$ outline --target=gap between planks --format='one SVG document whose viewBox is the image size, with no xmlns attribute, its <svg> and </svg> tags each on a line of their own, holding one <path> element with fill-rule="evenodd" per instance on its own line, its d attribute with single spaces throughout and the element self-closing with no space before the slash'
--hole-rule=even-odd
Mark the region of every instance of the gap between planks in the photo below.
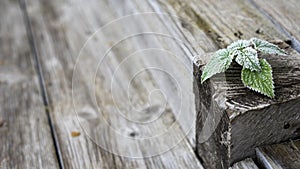
<svg viewBox="0 0 300 169">
<path fill-rule="evenodd" d="M 177 165 L 190 166 L 201 168 L 201 166 L 198 162 L 196 158 L 194 157 L 194 153 L 190 152 L 191 148 L 186 139 L 184 139 L 180 145 L 184 145 L 180 148 L 175 148 L 169 152 L 161 155 L 161 157 L 159 156 L 155 157 L 152 159 L 145 159 L 146 166 L 149 167 L 158 165 L 167 167 L 171 168 L 178 167 Z M 64 156 L 64 161 L 66 166 L 71 165 L 77 164 L 90 165 L 94 165 L 96 164 L 90 164 L 94 162 L 94 160 L 99 160 L 97 156 L 104 153 L 100 150 L 93 147 L 93 149 L 88 149 L 91 147 L 85 147 L 87 148 L 83 151 L 87 151 L 92 158 L 93 159 L 87 159 L 90 157 L 86 157 L 86 161 L 83 160 L 85 159 L 80 159 L 80 153 L 79 155 L 77 154 L 75 158 L 78 156 L 81 161 L 79 162 L 68 158 L 68 156 L 74 157 L 74 152 L 71 152 L 78 148 L 79 149 L 83 147 L 76 147 L 76 143 L 81 144 L 86 142 L 84 142 L 78 143 L 78 139 L 77 142 L 72 139 L 72 142 L 75 143 L 74 145 L 70 145 L 71 141 L 71 140 L 68 140 L 68 136 L 67 135 L 69 131 L 67 131 L 73 128 L 69 128 L 65 129 L 61 124 L 57 124 L 59 125 L 55 126 L 57 130 L 59 133 L 59 138 L 58 138 L 61 143 L 65 145 L 65 146 L 60 146 L 65 150 L 69 148 L 70 148 L 70 152 L 66 151 L 62 151 L 62 152 Z M 47 26 L 43 25 L 45 23 L 43 19 L 40 20 L 40 18 L 48 19 L 43 17 L 37 18 L 35 17 L 35 13 L 32 11 L 31 15 L 29 14 L 31 16 L 30 18 L 34 20 L 40 24 L 36 24 L 35 31 L 32 31 L 38 35 L 39 31 L 48 38 L 54 38 L 53 40 L 54 40 L 59 42 L 65 40 L 69 40 L 64 33 L 60 32 L 58 32 L 58 35 L 50 32 L 43 32 L 43 30 L 39 30 L 38 28 L 43 28 L 43 26 Z M 44 44 L 37 43 L 37 45 L 41 45 L 41 46 L 37 48 L 41 50 L 46 50 L 46 52 L 48 54 L 44 57 L 40 57 L 44 60 L 42 61 L 41 59 L 41 65 L 43 66 L 47 66 L 47 60 L 48 58 L 46 56 L 53 57 L 52 59 L 61 59 L 63 64 L 66 64 L 66 68 L 68 66 L 72 66 L 74 60 L 73 60 L 72 56 L 68 58 L 69 54 L 69 53 L 63 57 L 59 58 L 55 58 L 55 57 L 52 52 L 62 52 L 60 48 L 54 48 L 57 50 L 52 51 L 52 49 L 45 49 L 45 46 L 48 47 L 46 42 L 46 45 L 43 40 Z M 51 91 L 49 95 L 50 99 L 48 100 L 52 100 L 55 103 L 50 103 L 51 105 L 56 106 L 56 110 L 61 108 L 59 102 L 60 101 L 68 101 L 66 96 L 66 98 L 62 100 L 57 99 L 58 96 L 52 93 L 55 92 L 53 89 L 51 94 Z M 114 156 L 113 159 L 115 165 L 123 165 L 118 167 L 124 167 L 124 165 L 129 166 L 127 165 L 131 166 L 130 161 L 123 161 L 127 159 L 122 157 Z M 55 74 L 57 70 L 56 69 L 52 70 L 50 68 L 50 75 L 55 76 L 60 79 L 54 81 L 59 83 L 62 82 L 63 78 L 62 79 Z M 48 2 L 48 3 L 44 1 L 43 4 L 47 7 L 48 7 L 56 3 L 58 3 L 58 1 L 54 2 Z M 83 104 L 91 104 L 89 103 L 83 103 L 86 101 L 86 102 L 90 101 L 88 97 L 88 95 L 85 96 L 88 98 L 81 98 L 86 100 L 78 100 L 83 102 L 81 103 Z M 186 157 L 186 159 L 182 160 L 183 161 L 179 160 L 177 154 L 181 154 L 181 155 Z M 176 136 L 176 135 L 181 137 L 181 132 L 178 126 L 178 130 L 176 129 L 178 133 L 171 134 Z M 110 140 L 112 141 L 108 144 L 112 144 L 115 146 L 113 143 L 117 144 L 120 140 Z M 139 162 L 135 164 L 135 162 L 131 164 L 134 165 L 144 166 L 143 162 Z M 73 51 L 74 48 L 71 48 L 74 46 L 64 46 L 63 50 L 70 47 Z M 85 87 L 83 82 L 79 80 L 81 87 Z M 56 13 L 50 9 L 49 13 L 45 14 L 46 15 L 50 13 L 51 11 L 54 16 Z M 109 161 L 105 159 L 103 159 L 103 163 L 109 163 Z M 171 160 L 173 159 L 172 164 L 165 160 Z M 66 75 L 70 75 L 70 74 L 69 70 L 66 70 L 65 73 L 69 73 L 69 74 Z M 65 119 L 69 117 L 67 115 L 64 120 L 61 116 L 62 120 L 60 121 L 67 120 Z M 37 40 L 41 40 L 39 36 L 36 36 Z M 71 28 L 68 32 L 68 33 L 72 33 L 72 29 Z M 70 81 L 71 76 L 66 76 Z M 65 59 L 70 62 L 64 63 Z M 58 115 L 62 115 L 59 112 L 55 111 L 53 111 L 58 113 Z M 59 97 L 62 97 L 61 94 L 63 93 L 59 93 Z M 68 110 L 64 110 L 67 111 L 63 113 L 66 113 L 70 111 Z M 50 24 L 49 24 L 46 25 L 49 26 L 54 26 Z M 98 96 L 106 96 L 102 94 L 100 93 L 101 95 Z M 47 33 L 51 33 L 49 37 Z M 54 80 L 52 79 L 48 79 L 48 81 Z M 143 149 L 148 148 L 142 146 Z M 94 19 L 94 16 L 89 19 Z M 50 77 L 45 75 L 45 77 L 49 78 Z M 58 54 L 62 56 L 63 53 Z M 72 36 L 71 36 L 71 38 L 76 38 Z M 121 91 L 122 89 L 123 88 L 118 89 Z M 88 112 L 89 114 L 89 110 L 85 110 Z M 166 118 L 167 121 L 170 118 Z M 94 156 L 92 155 L 96 155 L 96 159 Z M 146 152 L 140 152 L 143 153 L 148 153 Z M 50 29 L 53 28 L 54 27 L 50 27 Z M 75 41 L 73 39 L 71 42 Z M 46 72 L 41 72 L 46 74 Z M 73 124 L 69 126 L 72 127 Z M 77 19 L 80 21 L 80 18 Z M 57 31 L 60 31 L 59 28 Z M 83 79 L 78 79 L 81 80 L 85 80 Z M 71 146 L 69 147 L 65 148 L 67 147 L 66 146 Z M 58 46 L 53 45 L 56 47 Z M 47 52 L 49 52 L 50 50 L 50 53 L 48 53 Z M 69 141 L 70 142 L 67 142 L 65 141 Z M 59 34 L 59 33 L 61 33 L 63 34 Z M 59 39 L 55 39 L 55 38 L 57 38 Z M 72 42 L 71 45 L 73 45 Z M 96 152 L 93 151 L 97 150 L 96 151 Z M 75 52 L 76 54 L 76 49 Z M 72 59 L 70 60 L 67 59 Z M 50 86 L 45 86 L 48 87 Z M 66 87 L 68 86 L 63 86 Z M 108 131 L 103 131 L 106 132 Z M 84 162 L 89 162 L 87 163 Z M 81 140 L 82 141 L 82 137 Z"/>
<path fill-rule="evenodd" d="M 26 0 L 19 0 L 20 7 L 22 12 L 23 18 L 25 25 L 26 30 L 29 44 L 33 59 L 35 68 L 37 73 L 39 84 L 40 89 L 43 100 L 43 103 L 45 107 L 45 111 L 50 129 L 51 133 L 51 136 L 53 141 L 58 162 L 60 169 L 64 169 L 63 160 L 61 153 L 60 146 L 58 141 L 57 136 L 49 110 L 49 105 L 47 93 L 45 86 L 44 79 L 41 68 L 40 64 L 39 57 L 37 54 L 37 51 L 35 43 L 31 26 L 31 24 L 26 5 Z"/>
<path fill-rule="evenodd" d="M 27 35 L 25 21 L 24 23 L 22 11 L 20 7 L 19 1 L 14 1 L 4 0 L 0 2 L 0 19 L 0 63 L 0 84 L 1 88 L 0 107 L 0 168 L 28 168 L 32 167 L 43 168 L 59 168 L 51 135 L 46 115 L 44 111 L 44 106 L 39 85 L 37 73 L 34 67 L 34 63 Z"/>
</svg>

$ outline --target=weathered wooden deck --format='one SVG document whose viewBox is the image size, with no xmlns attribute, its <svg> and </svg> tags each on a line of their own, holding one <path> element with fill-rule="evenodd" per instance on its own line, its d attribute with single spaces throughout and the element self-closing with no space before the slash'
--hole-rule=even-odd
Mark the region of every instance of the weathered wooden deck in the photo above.
<svg viewBox="0 0 300 169">
<path fill-rule="evenodd" d="M 256 0 L 220 0 L 214 1 L 196 0 L 26 0 L 0 0 L 0 169 L 13 168 L 167 168 L 203 168 L 200 158 L 195 152 L 195 122 L 196 116 L 193 89 L 192 57 L 225 47 L 234 40 L 255 37 L 270 40 L 281 40 L 287 42 L 295 53 L 300 53 L 300 3 L 296 0 L 281 1 L 277 0 L 264 1 Z M 299 142 L 292 144 L 292 150 L 285 146 L 287 154 L 295 153 L 292 159 L 295 164 L 287 163 L 286 154 L 275 155 L 284 148 L 263 147 L 257 149 L 257 158 L 263 166 L 290 168 L 299 165 Z M 232 167 L 243 168 L 247 165 L 257 166 L 249 159 Z M 271 161 L 276 159 L 276 165 Z"/>
</svg>

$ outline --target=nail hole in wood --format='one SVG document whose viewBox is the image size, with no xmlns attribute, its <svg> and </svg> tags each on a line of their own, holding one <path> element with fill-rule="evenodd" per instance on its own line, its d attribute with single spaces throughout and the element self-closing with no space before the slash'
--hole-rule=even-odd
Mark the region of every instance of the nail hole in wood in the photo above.
<svg viewBox="0 0 300 169">
<path fill-rule="evenodd" d="M 290 124 L 287 122 L 285 122 L 283 128 L 286 129 L 290 128 Z"/>
<path fill-rule="evenodd" d="M 130 137 L 134 137 L 138 135 L 139 134 L 135 132 L 131 132 L 129 135 Z"/>
<path fill-rule="evenodd" d="M 285 40 L 284 42 L 291 46 L 292 45 L 292 41 L 290 40 Z"/>
</svg>

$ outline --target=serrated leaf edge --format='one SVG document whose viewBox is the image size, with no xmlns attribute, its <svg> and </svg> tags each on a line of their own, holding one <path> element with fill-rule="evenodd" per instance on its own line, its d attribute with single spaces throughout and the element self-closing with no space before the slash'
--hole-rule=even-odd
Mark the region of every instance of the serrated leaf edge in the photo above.
<svg viewBox="0 0 300 169">
<path fill-rule="evenodd" d="M 267 41 L 256 38 L 252 38 L 248 41 L 253 44 L 255 49 L 258 51 L 262 52 L 266 54 L 276 54 L 284 56 L 287 56 L 287 53 L 277 45 Z M 278 50 L 282 53 L 267 53 L 263 51 L 262 51 L 258 48 L 257 47 L 254 41 L 252 40 L 257 40 L 264 41 L 268 43 L 270 43 L 270 45 L 274 45 L 277 49 Z"/>
<path fill-rule="evenodd" d="M 252 70 L 251 68 L 247 68 L 249 69 L 252 71 L 261 71 L 261 66 L 259 62 L 258 55 L 257 51 L 254 49 L 253 49 L 256 53 L 255 52 L 255 57 L 256 57 L 258 61 L 258 65 L 257 66 L 254 60 L 249 58 L 246 54 L 246 52 L 244 52 L 244 56 L 246 56 L 251 63 L 252 64 L 258 67 L 257 68 L 257 69 L 253 67 Z M 238 59 L 241 58 L 242 58 L 242 52 L 243 54 L 242 50 L 235 59 L 236 62 L 244 68 L 246 67 L 245 64 L 245 62 L 242 63 L 244 64 L 239 63 Z"/>
<path fill-rule="evenodd" d="M 204 82 L 208 79 L 212 77 L 214 75 L 218 73 L 221 73 L 226 71 L 230 66 L 234 58 L 232 53 L 229 52 L 227 48 L 223 48 L 225 49 L 219 49 L 218 52 L 217 50 L 213 56 L 206 65 L 202 73 L 201 78 L 201 84 L 203 84 L 203 82 Z M 228 57 L 232 57 L 231 58 L 227 67 L 227 69 L 226 67 L 223 71 L 219 72 L 218 72 L 214 74 L 209 77 L 204 78 L 204 79 L 203 81 L 203 77 L 205 70 L 206 72 L 207 66 L 212 60 L 214 56 L 215 57 L 218 53 L 222 51 L 223 50 L 227 50 L 228 54 L 229 53 Z"/>
<path fill-rule="evenodd" d="M 245 87 L 247 87 L 247 88 L 252 90 L 261 94 L 269 97 L 273 99 L 276 95 L 274 89 L 275 89 L 273 75 L 273 71 L 271 66 L 264 58 L 263 61 L 264 59 L 271 68 L 272 80 L 272 86 L 273 94 L 274 94 L 273 96 L 263 93 L 260 91 L 256 89 L 251 87 L 251 86 L 246 85 L 243 79 L 243 75 L 242 71 L 244 70 L 241 71 L 241 79 Z M 247 69 L 245 68 L 244 68 L 243 69 Z"/>
</svg>

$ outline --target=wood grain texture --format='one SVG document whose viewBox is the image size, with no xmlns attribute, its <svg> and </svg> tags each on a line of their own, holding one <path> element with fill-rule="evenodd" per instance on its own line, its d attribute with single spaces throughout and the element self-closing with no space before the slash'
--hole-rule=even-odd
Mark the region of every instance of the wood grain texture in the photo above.
<svg viewBox="0 0 300 169">
<path fill-rule="evenodd" d="M 184 138 L 195 117 L 191 83 L 192 62 L 193 56 L 216 50 L 220 47 L 224 47 L 234 40 L 242 38 L 249 38 L 254 36 L 264 39 L 278 39 L 287 40 L 287 38 L 275 29 L 273 24 L 247 2 L 233 1 L 181 1 L 165 0 L 141 2 L 137 1 L 84 1 L 80 0 L 72 1 L 46 1 L 28 0 L 28 9 L 36 43 L 45 78 L 46 87 L 51 105 L 49 109 L 55 122 L 65 166 L 67 168 L 198 168 L 202 168 L 191 147 L 193 143 L 193 128 L 188 136 L 188 140 Z M 211 150 L 221 149 L 226 154 L 216 154 L 226 158 L 229 145 L 217 145 L 221 142 L 227 141 L 224 132 L 229 129 L 228 121 L 238 116 L 231 112 L 222 118 L 218 131 L 210 141 L 217 146 L 212 146 Z M 166 12 L 179 16 L 180 18 L 161 15 L 148 15 L 125 18 L 93 34 L 100 27 L 119 17 L 138 12 Z M 159 36 L 150 36 L 149 32 L 157 32 L 161 34 L 175 36 L 184 41 L 185 44 Z M 244 87 L 233 88 L 228 96 L 234 98 Z M 213 163 L 220 160 L 212 158 L 208 155 L 199 153 L 206 163 L 209 159 Z M 245 106 L 231 101 L 230 106 L 235 105 L 244 111 Z M 127 157 L 148 157 L 155 154 L 162 154 L 151 158 L 135 159 Z M 293 84 L 297 91 L 297 81 L 288 81 L 286 85 Z M 139 72 L 146 67 L 161 68 L 155 69 Z M 248 102 L 246 109 L 257 103 Z M 112 48 L 104 59 L 104 54 L 111 46 Z M 238 151 L 234 156 L 240 158 L 246 154 L 240 155 Z M 168 51 L 175 53 L 178 57 L 171 56 Z M 148 139 L 157 133 L 160 137 Z M 205 64 L 205 58 L 201 58 L 201 64 Z M 295 124 L 288 132 L 294 132 Z M 172 77 L 167 73 L 173 73 L 177 76 Z M 184 94 L 180 97 L 180 87 Z M 180 111 L 182 101 L 184 111 Z M 197 124 L 200 132 L 202 124 Z M 219 109 L 217 100 L 214 105 Z M 144 49 L 159 48 L 149 51 Z M 92 143 L 90 139 L 102 147 Z M 178 139 L 182 141 L 177 145 Z M 123 38 L 122 42 L 116 43 Z M 292 73 L 298 71 L 293 69 Z M 297 92 L 291 95 L 296 96 Z M 81 49 L 85 43 L 85 48 Z"/>
<path fill-rule="evenodd" d="M 277 39 L 288 40 L 287 36 L 277 30 L 272 22 L 262 15 L 259 10 L 255 9 L 251 4 L 246 1 L 209 1 L 186 1 L 160 0 L 159 1 L 160 6 L 152 5 L 157 12 L 166 11 L 171 14 L 180 17 L 181 23 L 177 27 L 193 48 L 197 54 L 199 52 L 199 64 L 203 65 L 207 60 L 204 55 L 200 55 L 204 52 L 212 52 L 219 48 L 225 47 L 233 41 L 239 39 L 247 39 L 253 37 L 272 40 Z M 223 112 L 218 108 L 219 104 L 223 104 L 225 100 L 221 95 L 226 89 L 222 88 L 222 83 L 216 83 L 217 87 L 221 90 L 216 92 L 212 89 L 213 94 L 204 95 L 205 91 L 198 91 L 199 89 L 195 88 L 196 102 L 196 109 L 198 113 L 198 120 L 196 128 L 198 142 L 199 142 L 207 137 L 205 132 L 202 132 L 204 127 L 204 120 L 208 117 L 218 117 L 217 122 L 221 117 L 221 119 L 216 131 L 210 139 L 205 143 L 201 144 L 197 144 L 199 156 L 204 160 L 204 165 L 207 167 L 216 168 L 227 167 L 227 166 L 218 162 L 223 160 L 229 162 L 225 159 L 229 154 L 226 147 L 226 139 L 230 136 L 227 132 L 230 128 L 230 127 L 226 121 L 229 120 L 227 116 L 218 116 Z M 215 106 L 209 107 L 216 113 L 210 116 L 201 114 L 200 106 L 200 102 L 197 99 L 204 101 L 212 97 L 212 103 L 215 97 L 218 102 L 215 102 Z M 233 82 L 227 89 L 228 89 L 227 93 L 233 96 L 235 92 L 239 93 L 240 91 L 246 89 L 242 86 L 236 86 Z M 242 159 L 249 153 L 253 155 L 255 150 L 253 149 L 245 154 L 237 153 L 240 149 L 232 149 L 235 153 L 234 157 Z M 202 38 L 204 36 L 198 31 L 201 30 L 212 39 L 210 41 Z M 207 131 L 214 130 L 210 125 L 206 126 Z M 240 83 L 238 74 L 233 81 Z M 246 99 L 241 99 L 237 105 L 245 100 Z M 234 139 L 238 145 L 240 140 Z M 201 98 L 196 98 L 201 94 Z M 245 142 L 241 142 L 240 146 L 244 143 Z M 217 159 L 212 158 L 217 156 Z M 225 144 L 220 144 L 221 142 Z"/>
<path fill-rule="evenodd" d="M 251 0 L 261 11 L 264 14 L 271 20 L 275 23 L 277 27 L 287 34 L 290 38 L 293 46 L 298 51 L 300 51 L 300 30 L 299 26 L 300 22 L 300 12 L 299 10 L 300 6 L 298 1 L 296 0 L 283 1 L 277 0 L 268 1 L 268 2 L 256 0 Z"/>
<path fill-rule="evenodd" d="M 59 168 L 55 153 L 55 150 L 42 98 L 42 94 L 39 88 L 38 76 L 34 68 L 34 60 L 29 45 L 21 9 L 17 1 L 2 0 L 0 3 L 0 168 L 3 169 L 15 168 L 13 169 L 34 168 Z"/>
<path fill-rule="evenodd" d="M 284 35 L 276 29 L 273 23 L 261 14 L 259 10 L 257 9 L 250 3 L 246 1 L 231 0 L 227 1 L 223 1 L 219 0 L 215 1 L 195 0 L 191 0 L 187 1 L 181 0 L 177 1 L 173 0 L 157 0 L 161 4 L 161 8 L 171 11 L 180 17 L 184 19 L 184 23 L 188 23 L 197 25 L 198 29 L 203 30 L 213 41 L 215 45 L 221 48 L 225 47 L 233 41 L 240 39 L 247 39 L 252 37 L 256 37 L 268 40 L 280 39 L 283 40 L 288 40 L 288 37 Z M 193 33 L 194 29 L 186 25 L 185 30 Z M 199 42 L 201 42 L 201 38 L 199 38 L 198 44 L 202 46 Z M 209 42 L 205 45 L 211 45 Z M 212 51 L 205 51 L 208 52 L 214 52 Z"/>
<path fill-rule="evenodd" d="M 194 52 L 199 54 L 200 64 L 204 64 L 206 60 L 203 57 L 203 52 L 210 52 L 214 51 L 218 48 L 226 47 L 231 42 L 238 39 L 247 39 L 253 37 L 257 37 L 263 39 L 278 39 L 287 40 L 288 38 L 276 29 L 273 24 L 256 9 L 252 5 L 246 1 L 209 1 L 186 1 L 164 0 L 158 0 L 159 5 L 158 5 L 152 1 L 150 3 L 156 12 L 167 12 L 180 18 L 180 24 L 177 24 L 177 29 L 169 28 L 172 30 L 179 30 L 181 34 L 192 48 Z M 221 154 L 217 153 L 212 150 L 217 150 L 221 152 L 225 152 L 224 145 L 216 147 L 202 144 L 209 149 L 198 153 L 204 161 L 205 165 L 210 166 L 213 168 L 220 168 L 222 163 L 216 164 L 221 160 L 217 159 L 213 159 L 207 152 L 212 152 L 213 156 L 220 158 L 226 157 L 229 153 Z M 221 136 L 225 137 L 224 131 L 227 131 L 230 126 L 226 125 L 226 117 L 223 117 L 222 123 L 218 126 L 218 131 L 222 131 L 224 132 L 217 133 L 208 141 L 213 145 L 219 145 L 222 140 Z M 201 132 L 203 127 L 202 124 L 197 123 L 196 131 L 198 135 L 198 139 L 203 139 L 205 133 Z M 218 97 L 219 92 L 214 95 L 204 96 L 200 99 L 205 100 L 210 97 Z M 203 91 L 199 92 L 197 88 L 194 91 L 197 99 L 198 95 L 202 95 Z M 198 108 L 196 108 L 199 118 L 205 119 L 207 116 L 201 116 Z M 210 40 L 205 39 L 206 35 L 210 37 Z M 198 151 L 202 145 L 198 143 Z M 238 154 L 238 156 L 242 159 L 243 155 Z M 224 99 L 224 98 L 219 97 L 220 102 Z M 196 107 L 199 106 L 196 99 Z M 216 116 L 219 111 L 215 110 Z M 237 88 L 231 90 L 238 90 L 238 86 Z M 255 154 L 252 149 L 252 154 Z"/>
<path fill-rule="evenodd" d="M 257 166 L 251 158 L 248 158 L 244 160 L 236 163 L 231 167 L 229 168 L 232 169 L 258 169 L 258 168 Z"/>
<path fill-rule="evenodd" d="M 169 41 L 156 37 L 138 36 L 126 39 L 119 44 L 115 44 L 121 39 L 136 33 L 153 31 L 154 25 L 149 26 L 147 22 L 152 17 L 156 24 L 162 24 L 158 17 L 153 16 L 146 16 L 141 18 L 135 17 L 115 23 L 95 34 L 82 50 L 81 49 L 85 42 L 98 28 L 115 19 L 128 13 L 138 12 L 141 7 L 137 8 L 131 1 L 67 1 L 63 2 L 58 0 L 48 1 L 29 0 L 27 4 L 35 39 L 37 46 L 50 103 L 49 109 L 55 122 L 55 127 L 57 131 L 65 168 L 202 168 L 189 142 L 185 137 L 187 133 L 183 132 L 182 126 L 174 114 L 176 104 L 163 96 L 158 89 L 162 86 L 163 82 L 157 81 L 158 77 L 176 83 L 167 73 L 179 70 L 173 70 L 175 65 L 184 72 L 183 65 L 178 64 L 179 60 L 164 60 L 158 56 L 165 58 L 170 54 L 162 55 L 158 49 L 150 51 L 145 50 L 141 56 L 134 52 L 140 50 L 165 46 L 175 51 L 182 51 L 173 41 Z M 165 68 L 160 65 L 173 65 L 157 72 L 151 70 L 138 72 L 148 67 Z M 179 83 L 179 87 L 174 86 L 169 87 L 176 94 L 180 86 L 187 83 Z M 155 25 L 160 29 L 160 33 L 168 33 L 165 28 Z M 111 52 L 106 57 L 102 56 L 112 46 Z M 153 57 L 153 60 L 148 60 L 142 57 Z M 190 80 L 190 92 L 192 92 L 192 84 Z M 133 22 L 138 23 L 139 27 L 134 26 Z"/>
<path fill-rule="evenodd" d="M 296 169 L 300 168 L 300 142 L 299 140 L 297 141 L 291 141 L 279 144 L 277 144 L 261 147 L 256 149 L 256 153 L 259 161 L 266 169 L 287 169 L 285 168 L 292 169 Z"/>
<path fill-rule="evenodd" d="M 191 23 L 197 25 L 199 29 L 204 30 L 213 40 L 216 46 L 221 47 L 225 47 L 234 40 L 241 39 L 247 39 L 253 37 L 272 40 L 277 39 L 288 40 L 287 36 L 277 30 L 274 25 L 249 3 L 244 1 L 194 1 L 160 1 L 162 7 L 172 12 L 185 19 L 186 23 Z M 223 92 L 227 93 L 229 97 L 234 97 L 235 93 L 239 93 L 246 89 L 241 85 L 236 86 L 237 79 L 240 77 L 238 73 L 237 76 L 231 76 L 234 83 L 230 84 L 227 87 L 221 86 L 225 84 L 217 82 L 212 84 L 217 86 L 211 90 L 211 94 L 204 95 L 208 92 L 195 88 L 196 102 L 196 107 L 198 114 L 198 121 L 196 131 L 198 136 L 197 140 L 203 140 L 204 136 L 204 121 L 207 117 L 217 117 L 221 118 L 216 131 L 210 139 L 205 143 L 197 145 L 199 155 L 204 161 L 205 167 L 218 168 L 227 168 L 227 166 L 218 162 L 223 160 L 226 163 L 233 163 L 227 157 L 231 159 L 240 160 L 246 156 L 254 153 L 254 145 L 250 151 L 244 151 L 238 147 L 242 147 L 246 148 L 246 140 L 253 137 L 247 135 L 247 139 L 243 138 L 234 137 L 246 133 L 239 130 L 239 126 L 233 128 L 227 121 L 229 116 L 218 116 L 223 113 L 219 106 L 224 104 L 225 98 L 221 96 Z M 209 116 L 201 113 L 206 111 L 199 108 L 201 105 L 197 104 L 208 99 L 212 97 L 211 104 L 215 106 L 208 107 L 210 115 L 214 111 L 214 114 Z M 254 99 L 243 105 L 245 96 L 249 97 L 249 93 L 237 100 L 237 104 L 230 104 L 234 107 L 242 103 L 241 109 L 251 105 Z M 263 141 L 264 133 L 259 136 L 255 137 L 249 142 L 255 142 L 261 145 L 260 141 L 256 142 L 255 139 Z M 200 64 L 204 64 L 206 59 L 203 56 L 199 56 L 200 60 Z M 241 126 L 246 119 L 254 119 L 245 116 L 244 120 L 241 119 L 241 123 L 236 120 Z M 233 135 L 232 139 L 234 145 L 226 141 Z M 186 30 L 192 33 L 194 29 L 187 26 Z M 277 125 L 281 132 L 285 135 L 281 125 Z M 291 129 L 289 134 L 294 135 L 295 128 Z M 286 119 L 291 121 L 295 114 L 293 114 Z M 209 131 L 215 129 L 208 125 L 207 130 Z M 228 78 L 227 74 L 220 79 Z M 257 111 L 256 120 L 260 117 Z M 201 97 L 197 103 L 197 95 Z M 288 95 L 285 90 L 282 94 Z M 255 131 L 259 128 L 254 127 Z M 216 92 L 215 89 L 221 89 Z M 296 86 L 296 91 L 299 89 Z M 260 123 L 265 125 L 267 123 Z M 271 135 L 270 137 L 275 137 Z M 216 159 L 212 157 L 217 157 Z"/>
<path fill-rule="evenodd" d="M 197 106 L 199 111 L 198 122 L 199 128 L 205 131 L 205 125 L 207 125 L 207 130 L 213 133 L 211 138 L 204 142 L 201 142 L 202 138 L 197 138 L 200 142 L 199 151 L 204 158 L 208 158 L 207 161 L 212 162 L 208 159 L 214 158 L 224 160 L 225 165 L 229 165 L 244 158 L 253 156 L 255 147 L 280 142 L 291 138 L 295 138 L 299 136 L 299 97 L 300 91 L 298 74 L 299 60 L 299 54 L 290 48 L 285 49 L 291 53 L 288 57 L 270 55 L 262 56 L 272 64 L 276 95 L 275 99 L 270 99 L 247 89 L 243 85 L 238 79 L 240 79 L 240 68 L 236 65 L 231 67 L 226 73 L 216 76 L 206 83 L 202 85 L 200 81 L 201 72 L 199 72 L 196 82 L 195 89 L 200 92 Z M 206 117 L 212 117 L 214 123 L 209 124 L 204 121 Z M 207 152 L 212 152 L 212 157 L 210 158 Z M 217 95 L 216 98 L 211 96 Z M 210 164 L 213 165 L 221 165 L 219 164 Z M 216 129 L 214 132 L 214 126 Z"/>
<path fill-rule="evenodd" d="M 279 39 L 284 40 L 288 40 L 287 36 L 277 30 L 272 22 L 265 17 L 247 1 L 195 1 L 159 1 L 163 9 L 184 18 L 182 25 L 186 27 L 184 33 L 191 42 L 196 42 L 187 34 L 193 34 L 193 27 L 185 26 L 184 22 L 195 25 L 206 33 L 212 39 L 214 43 L 204 43 L 208 52 L 212 52 L 213 47 L 208 46 L 226 47 L 231 42 L 238 39 L 247 39 L 253 37 L 270 40 Z M 225 83 L 229 86 L 224 87 L 220 82 L 212 83 L 217 86 L 211 90 L 211 94 L 204 95 L 208 92 L 195 88 L 196 102 L 196 107 L 198 114 L 198 121 L 196 129 L 198 137 L 196 140 L 203 140 L 205 132 L 202 132 L 204 127 L 204 120 L 208 117 L 217 117 L 221 118 L 216 131 L 210 139 L 205 143 L 197 145 L 199 156 L 203 159 L 205 167 L 218 168 L 227 168 L 227 166 L 218 162 L 223 160 L 228 165 L 233 163 L 225 157 L 232 159 L 239 160 L 251 154 L 254 155 L 254 150 L 255 146 L 252 145 L 251 151 L 236 148 L 240 146 L 245 147 L 245 138 L 241 141 L 238 137 L 233 137 L 234 145 L 227 141 L 230 137 L 232 132 L 236 136 L 247 132 L 238 131 L 239 126 L 235 128 L 230 132 L 232 126 L 228 125 L 229 117 L 234 117 L 235 114 L 228 116 L 219 116 L 222 112 L 219 104 L 224 104 L 225 99 L 222 95 L 224 91 L 229 97 L 233 98 L 236 93 L 242 93 L 245 89 L 238 80 L 240 75 L 236 73 L 232 78 L 233 83 L 229 84 Z M 239 99 L 236 99 L 237 103 L 233 102 L 230 105 L 234 108 L 242 103 L 241 109 L 254 106 L 252 102 L 255 100 L 260 101 L 256 98 L 244 104 L 246 95 L 249 96 L 249 93 L 244 93 L 245 95 Z M 199 105 L 200 101 L 209 100 L 206 98 L 212 98 L 211 103 L 212 106 L 207 108 L 213 110 L 214 114 L 209 116 L 201 113 L 206 111 L 199 108 L 204 105 Z M 257 142 L 254 140 L 264 140 L 264 133 L 255 137 L 249 142 L 256 142 L 257 144 L 264 144 L 259 141 Z M 200 55 L 200 60 L 199 64 L 203 65 L 207 61 L 205 57 Z M 249 119 L 254 119 L 245 116 L 244 120 L 241 119 L 241 124 L 235 119 L 236 123 L 243 125 L 242 121 Z M 295 128 L 293 128 L 287 133 L 294 135 Z M 282 94 L 287 95 L 296 96 L 286 92 L 278 93 L 278 95 Z M 277 125 L 281 132 L 285 135 L 281 125 Z M 295 114 L 293 114 L 286 119 L 291 121 Z M 198 46 L 202 45 L 200 40 L 193 46 Z M 255 113 L 256 119 L 259 119 L 259 112 Z M 222 76 L 221 79 L 228 78 L 227 73 L 226 76 Z M 298 91 L 298 87 L 291 91 Z M 248 138 L 252 138 L 252 135 L 250 136 L 246 134 Z M 210 125 L 206 128 L 209 132 Z M 237 87 L 235 82 L 239 82 Z M 241 71 L 238 69 L 233 72 Z M 254 127 L 255 131 L 259 129 Z M 215 91 L 216 88 L 221 90 Z M 279 83 L 285 82 L 281 80 Z M 197 98 L 198 94 L 201 98 Z M 267 123 L 260 123 L 265 125 Z M 275 137 L 271 135 L 270 138 Z M 277 138 L 277 141 L 281 139 Z M 294 68 L 291 69 L 296 71 Z M 212 157 L 217 157 L 216 159 Z M 265 103 L 266 101 L 261 102 Z"/>
</svg>

